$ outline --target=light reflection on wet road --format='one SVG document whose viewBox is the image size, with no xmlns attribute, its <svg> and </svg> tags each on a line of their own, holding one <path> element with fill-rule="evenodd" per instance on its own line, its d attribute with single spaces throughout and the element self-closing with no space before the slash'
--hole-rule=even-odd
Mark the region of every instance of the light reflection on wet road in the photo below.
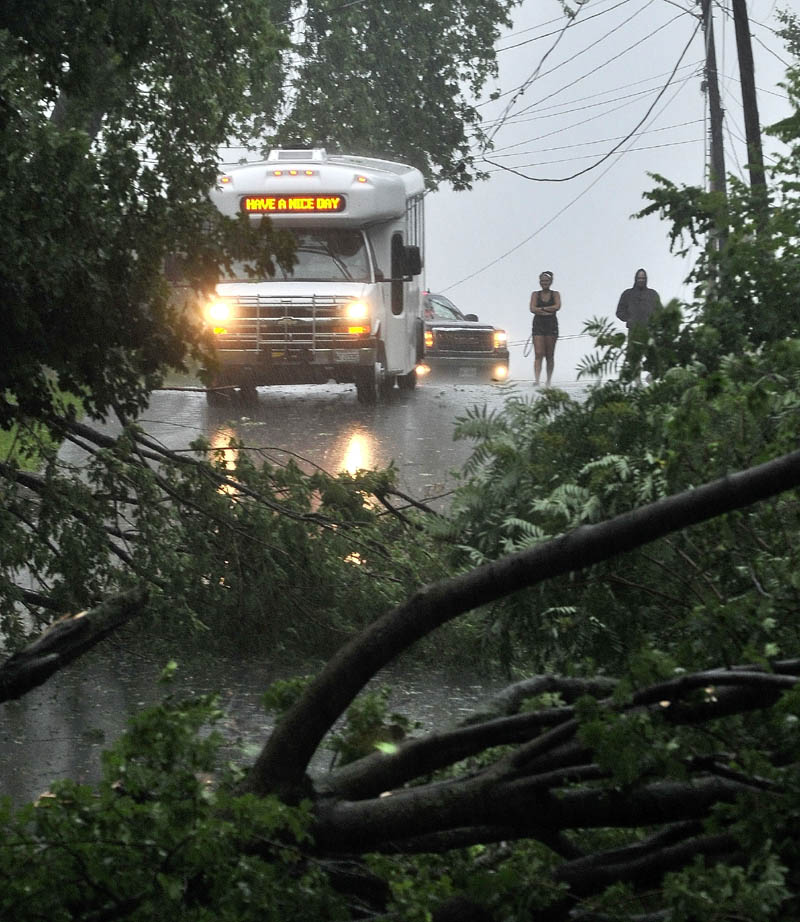
<svg viewBox="0 0 800 922">
<path fill-rule="evenodd" d="M 154 394 L 152 404 L 141 420 L 149 434 L 173 449 L 185 448 L 195 437 L 206 434 L 215 448 L 225 449 L 234 436 L 276 464 L 286 463 L 291 456 L 302 465 L 304 460 L 331 473 L 385 467 L 394 462 L 398 472 L 398 486 L 421 500 L 436 495 L 453 486 L 452 470 L 460 468 L 473 450 L 470 441 L 452 441 L 455 419 L 474 406 L 486 406 L 489 411 L 501 409 L 506 398 L 512 394 L 531 400 L 536 394 L 529 381 L 501 385 L 423 384 L 411 393 L 396 389 L 388 402 L 369 408 L 357 403 L 353 386 L 344 385 L 261 388 L 257 402 L 250 407 L 207 408 L 203 393 L 164 391 Z M 570 381 L 560 386 L 572 393 L 582 392 L 582 387 Z"/>
</svg>

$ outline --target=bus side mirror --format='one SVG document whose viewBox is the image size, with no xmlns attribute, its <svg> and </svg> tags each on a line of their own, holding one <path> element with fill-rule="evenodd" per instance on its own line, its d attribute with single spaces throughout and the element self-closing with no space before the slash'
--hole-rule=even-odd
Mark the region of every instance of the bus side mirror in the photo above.
<svg viewBox="0 0 800 922">
<path fill-rule="evenodd" d="M 179 283 L 184 280 L 184 274 L 182 270 L 181 259 L 175 254 L 171 252 L 166 254 L 164 261 L 164 275 L 167 281 L 171 283 Z"/>
<path fill-rule="evenodd" d="M 408 276 L 418 276 L 422 271 L 422 262 L 420 248 L 414 245 L 409 245 L 404 248 L 404 274 Z"/>
</svg>

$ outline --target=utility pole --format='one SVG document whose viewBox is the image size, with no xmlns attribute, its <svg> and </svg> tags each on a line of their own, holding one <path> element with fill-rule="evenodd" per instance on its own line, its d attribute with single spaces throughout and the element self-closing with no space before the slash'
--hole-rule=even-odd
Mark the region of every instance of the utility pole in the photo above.
<svg viewBox="0 0 800 922">
<path fill-rule="evenodd" d="M 716 59 L 711 0 L 702 0 L 702 7 L 706 57 L 705 70 L 705 88 L 708 94 L 710 122 L 710 191 L 720 191 L 724 197 L 726 193 L 726 177 L 722 127 L 723 111 L 721 106 Z"/>
<path fill-rule="evenodd" d="M 706 53 L 705 76 L 705 86 L 709 101 L 710 129 L 710 166 L 709 187 L 711 192 L 719 192 L 724 200 L 727 195 L 726 177 L 722 125 L 723 113 L 720 98 L 714 39 L 711 0 L 702 0 L 702 11 Z M 727 224 L 717 226 L 714 240 L 717 250 L 722 250 L 727 239 Z M 724 209 L 720 209 L 720 213 L 725 214 Z"/>
<path fill-rule="evenodd" d="M 732 0 L 732 6 L 735 28 L 742 95 L 745 130 L 751 190 L 763 217 L 766 217 L 767 203 L 767 193 L 758 109 L 755 85 L 753 56 L 746 0 Z"/>
</svg>

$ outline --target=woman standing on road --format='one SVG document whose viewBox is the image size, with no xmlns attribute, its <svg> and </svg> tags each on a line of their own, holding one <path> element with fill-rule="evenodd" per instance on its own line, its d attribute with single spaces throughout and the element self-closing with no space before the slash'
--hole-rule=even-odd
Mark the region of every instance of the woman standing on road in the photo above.
<svg viewBox="0 0 800 922">
<path fill-rule="evenodd" d="M 554 274 L 550 271 L 543 271 L 539 278 L 541 289 L 532 293 L 530 300 L 530 311 L 533 315 L 532 328 L 532 336 L 534 351 L 534 373 L 535 385 L 539 385 L 543 358 L 546 360 L 546 386 L 550 386 L 554 365 L 554 354 L 558 331 L 558 321 L 555 313 L 562 307 L 560 293 L 551 289 Z"/>
</svg>

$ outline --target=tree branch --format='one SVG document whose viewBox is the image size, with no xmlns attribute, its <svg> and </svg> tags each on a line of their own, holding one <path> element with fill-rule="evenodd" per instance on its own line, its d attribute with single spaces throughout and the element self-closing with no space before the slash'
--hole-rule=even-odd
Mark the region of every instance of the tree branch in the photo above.
<svg viewBox="0 0 800 922">
<path fill-rule="evenodd" d="M 554 708 L 490 721 L 399 743 L 396 752 L 389 755 L 377 752 L 344 766 L 321 781 L 320 794 L 340 796 L 355 800 L 375 796 L 384 791 L 397 788 L 409 781 L 435 772 L 492 747 L 527 741 L 546 727 L 561 723 L 572 716 L 572 709 Z"/>
<path fill-rule="evenodd" d="M 480 837 L 487 827 L 511 829 L 508 838 L 533 838 L 539 840 L 567 830 L 598 828 L 636 828 L 703 819 L 716 804 L 733 802 L 740 793 L 753 791 L 749 786 L 728 779 L 702 776 L 686 782 L 661 781 L 631 789 L 603 789 L 595 787 L 561 788 L 557 794 L 545 788 L 537 777 L 490 784 L 485 777 L 405 789 L 386 796 L 357 802 L 340 800 L 319 802 L 313 836 L 318 847 L 335 852 L 398 851 L 409 840 L 461 831 L 463 845 L 486 841 L 479 837 L 467 842 L 462 832 L 470 828 Z"/>
<path fill-rule="evenodd" d="M 384 666 L 414 642 L 458 615 L 553 577 L 584 568 L 639 547 L 671 533 L 746 506 L 800 485 L 800 450 L 764 464 L 665 499 L 601 523 L 582 527 L 557 539 L 421 589 L 412 598 L 377 621 L 335 655 L 271 735 L 244 784 L 243 790 L 264 794 L 275 791 L 288 794 L 301 790 L 306 767 L 324 736 L 362 688 Z"/>
<path fill-rule="evenodd" d="M 146 589 L 139 587 L 108 599 L 93 609 L 59 620 L 33 642 L 7 659 L 0 667 L 0 702 L 19 698 L 33 688 L 43 683 L 54 673 L 86 652 L 118 628 L 143 612 L 148 597 Z"/>
</svg>

